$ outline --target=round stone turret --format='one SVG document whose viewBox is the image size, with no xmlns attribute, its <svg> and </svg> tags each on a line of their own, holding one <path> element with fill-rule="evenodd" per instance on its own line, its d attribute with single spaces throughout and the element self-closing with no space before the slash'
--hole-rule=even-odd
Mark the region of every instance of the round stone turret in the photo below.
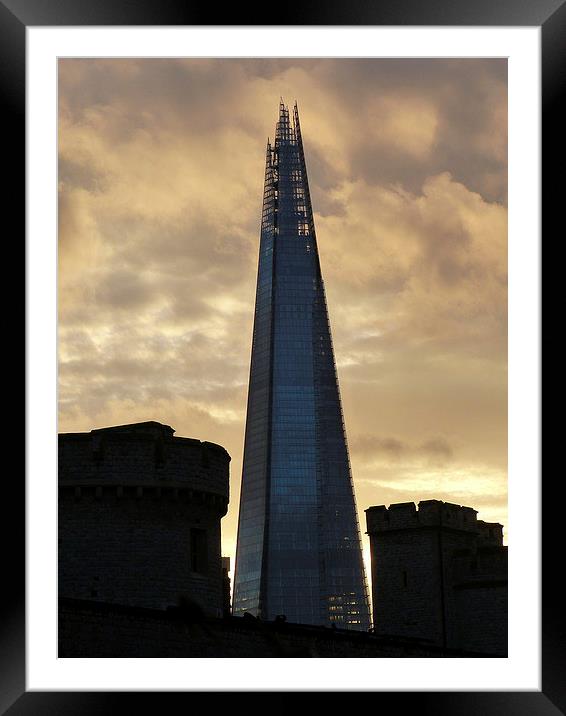
<svg viewBox="0 0 566 716">
<path fill-rule="evenodd" d="M 218 616 L 222 613 L 222 577 L 220 539 L 220 520 L 227 510 L 229 495 L 229 454 L 222 446 L 194 439 L 175 437 L 173 428 L 153 421 L 93 430 L 88 433 L 59 434 L 59 596 L 157 608 L 184 605 L 199 613 Z"/>
</svg>

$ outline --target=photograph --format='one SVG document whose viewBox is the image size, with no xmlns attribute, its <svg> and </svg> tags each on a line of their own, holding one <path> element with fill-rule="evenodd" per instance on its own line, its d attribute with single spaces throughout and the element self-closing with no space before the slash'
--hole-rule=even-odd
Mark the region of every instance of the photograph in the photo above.
<svg viewBox="0 0 566 716">
<path fill-rule="evenodd" d="M 440 716 L 557 716 L 566 709 L 564 615 L 559 579 L 562 511 L 561 483 L 541 480 L 542 234 L 562 207 L 554 177 L 562 161 L 565 0 L 486 2 L 312 4 L 266 8 L 262 16 L 229 6 L 218 23 L 218 10 L 176 0 L 55 0 L 0 0 L 0 93 L 6 100 L 7 212 L 20 218 L 25 239 L 25 480 L 5 479 L 7 565 L 2 607 L 0 714 L 115 714 L 147 708 L 171 712 L 192 707 L 195 692 L 370 692 L 382 709 L 410 708 Z"/>
<path fill-rule="evenodd" d="M 57 59 L 57 540 L 57 657 L 267 658 L 506 658 L 508 654 L 508 545 L 513 549 L 516 522 L 508 527 L 508 57 L 64 57 Z"/>
</svg>

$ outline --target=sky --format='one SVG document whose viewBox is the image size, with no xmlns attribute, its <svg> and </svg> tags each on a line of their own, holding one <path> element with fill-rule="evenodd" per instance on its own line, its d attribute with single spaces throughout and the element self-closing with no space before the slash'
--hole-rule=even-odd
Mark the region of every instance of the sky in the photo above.
<svg viewBox="0 0 566 716">
<path fill-rule="evenodd" d="M 369 554 L 364 511 L 368 506 L 436 498 L 476 508 L 479 519 L 507 523 L 507 63 L 500 59 L 284 59 L 59 59 L 58 188 L 59 432 L 73 432 L 152 419 L 172 426 L 178 435 L 219 443 L 232 455 L 230 508 L 222 523 L 223 553 L 234 558 L 235 552 L 266 144 L 274 135 L 280 97 L 288 104 L 298 101 L 322 272 L 324 277 L 365 558 Z"/>
</svg>

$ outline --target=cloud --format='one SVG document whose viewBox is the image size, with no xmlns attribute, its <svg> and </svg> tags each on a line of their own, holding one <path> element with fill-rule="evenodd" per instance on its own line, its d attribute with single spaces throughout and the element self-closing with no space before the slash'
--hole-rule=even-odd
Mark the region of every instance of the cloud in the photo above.
<svg viewBox="0 0 566 716">
<path fill-rule="evenodd" d="M 395 151 L 404 153 L 413 159 L 421 161 L 429 157 L 435 144 L 439 122 L 436 108 L 433 102 L 422 96 L 406 96 L 394 94 L 374 98 L 369 107 L 368 116 L 368 135 L 365 140 L 375 145 L 382 145 L 392 147 Z"/>
<path fill-rule="evenodd" d="M 319 245 L 359 507 L 428 496 L 464 501 L 504 520 L 506 491 L 507 139 L 507 73 L 505 60 L 135 59 L 110 60 L 64 59 L 59 62 L 59 429 L 78 430 L 149 419 L 170 423 L 178 433 L 224 444 L 232 456 L 232 498 L 222 529 L 227 544 L 235 541 L 257 264 L 266 138 L 273 135 L 279 97 L 298 100 Z"/>
<path fill-rule="evenodd" d="M 412 444 L 394 437 L 382 437 L 369 434 L 356 434 L 349 444 L 351 454 L 360 459 L 366 464 L 374 464 L 396 462 L 402 461 L 407 464 L 415 461 L 419 462 L 424 459 L 436 464 L 444 464 L 453 457 L 453 448 L 444 437 L 432 437 L 419 444 Z"/>
</svg>

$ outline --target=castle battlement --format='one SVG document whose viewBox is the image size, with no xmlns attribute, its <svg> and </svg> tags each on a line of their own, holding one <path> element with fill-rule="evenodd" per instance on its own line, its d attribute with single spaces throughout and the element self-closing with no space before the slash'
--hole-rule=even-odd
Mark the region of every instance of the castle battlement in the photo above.
<svg viewBox="0 0 566 716">
<path fill-rule="evenodd" d="M 217 444 L 190 438 L 175 437 L 173 427 L 152 421 L 92 430 L 85 433 L 64 433 L 59 435 L 58 459 L 59 487 L 82 489 L 95 486 L 100 490 L 111 488 L 127 491 L 129 487 L 136 487 L 140 497 L 149 487 L 151 495 L 156 490 L 181 490 L 184 495 L 188 491 L 216 496 L 227 505 L 229 494 L 229 469 L 230 457 L 226 450 Z"/>
<path fill-rule="evenodd" d="M 477 511 L 472 508 L 438 500 L 423 500 L 416 504 L 412 502 L 391 504 L 388 508 L 384 505 L 370 507 L 366 510 L 367 528 L 368 534 L 393 530 L 400 530 L 428 527 L 443 527 L 473 532 L 489 535 L 489 529 L 495 530 L 496 523 L 485 523 L 477 521 Z"/>
<path fill-rule="evenodd" d="M 374 629 L 379 634 L 417 636 L 443 646 L 475 650 L 502 656 L 507 654 L 507 547 L 503 546 L 503 525 L 477 519 L 477 512 L 474 508 L 437 500 L 423 500 L 416 504 L 412 502 L 374 506 L 366 510 L 367 532 L 370 538 Z"/>
<path fill-rule="evenodd" d="M 478 520 L 477 523 L 479 538 L 479 544 L 481 545 L 498 546 L 503 544 L 503 524 L 491 522 L 486 522 L 482 520 Z"/>
</svg>

